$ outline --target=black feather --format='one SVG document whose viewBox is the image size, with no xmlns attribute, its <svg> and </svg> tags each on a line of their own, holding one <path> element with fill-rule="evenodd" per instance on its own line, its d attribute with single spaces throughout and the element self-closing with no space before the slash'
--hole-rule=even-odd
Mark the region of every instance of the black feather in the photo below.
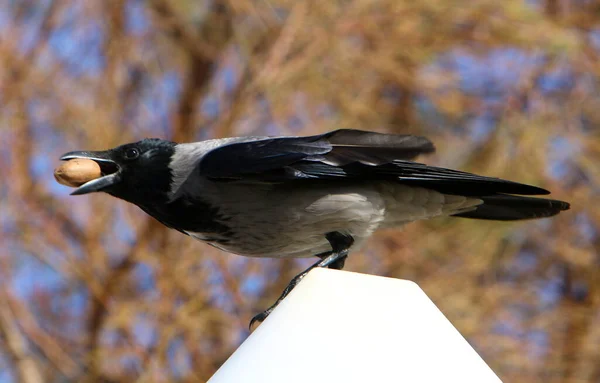
<svg viewBox="0 0 600 383">
<path fill-rule="evenodd" d="M 324 159 L 327 163 L 339 166 L 345 165 L 350 163 L 359 162 L 368 165 L 380 165 L 391 162 L 395 160 L 410 160 L 421 154 L 431 153 L 435 151 L 434 145 L 427 138 L 410 135 L 397 135 L 377 133 L 346 129 L 342 129 L 323 135 L 332 144 L 332 150 L 326 155 Z"/>
<path fill-rule="evenodd" d="M 360 163 L 373 166 L 388 163 L 398 159 L 410 159 L 420 154 L 430 153 L 435 150 L 433 144 L 425 138 L 407 135 L 394 135 L 354 130 L 343 129 L 321 135 L 302 137 L 290 137 L 270 138 L 251 141 L 232 143 L 217 148 L 204 155 L 198 166 L 201 174 L 214 179 L 223 178 L 235 179 L 244 178 L 249 175 L 256 175 L 281 170 L 300 161 L 322 162 L 332 166 L 341 166 L 352 163 Z"/>
<path fill-rule="evenodd" d="M 539 198 L 504 195 L 489 196 L 481 197 L 484 203 L 472 211 L 454 215 L 460 217 L 478 219 L 509 221 L 550 217 L 555 215 L 562 211 L 568 210 L 571 206 L 567 203 L 562 201 Z"/>
</svg>

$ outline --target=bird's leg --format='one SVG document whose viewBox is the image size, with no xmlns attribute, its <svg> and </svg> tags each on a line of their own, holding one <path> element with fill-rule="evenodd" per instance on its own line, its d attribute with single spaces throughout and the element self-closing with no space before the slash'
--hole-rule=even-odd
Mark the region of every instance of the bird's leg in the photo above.
<svg viewBox="0 0 600 383">
<path fill-rule="evenodd" d="M 319 265 L 320 261 L 311 266 L 301 273 L 295 276 L 289 283 L 274 304 L 267 309 L 259 313 L 252 318 L 249 327 L 251 329 L 255 322 L 262 323 L 278 305 L 293 289 L 308 272 Z"/>
<path fill-rule="evenodd" d="M 339 270 L 343 268 L 346 259 L 348 255 L 348 250 L 355 240 L 349 235 L 342 234 L 338 232 L 331 232 L 326 234 L 326 238 L 329 242 L 332 248 L 331 252 L 324 253 L 317 255 L 321 260 L 307 268 L 306 270 L 296 276 L 291 280 L 275 303 L 267 309 L 253 317 L 250 323 L 249 328 L 251 329 L 254 323 L 257 322 L 261 323 L 263 321 L 308 273 L 314 268 L 319 267 L 325 267 Z"/>
<path fill-rule="evenodd" d="M 333 269 L 340 270 L 344 267 L 347 256 L 346 257 L 342 257 L 333 262 L 327 266 L 329 269 Z M 320 254 L 316 256 L 320 258 L 323 260 L 327 258 L 327 256 L 331 255 L 333 253 L 331 252 Z"/>
</svg>

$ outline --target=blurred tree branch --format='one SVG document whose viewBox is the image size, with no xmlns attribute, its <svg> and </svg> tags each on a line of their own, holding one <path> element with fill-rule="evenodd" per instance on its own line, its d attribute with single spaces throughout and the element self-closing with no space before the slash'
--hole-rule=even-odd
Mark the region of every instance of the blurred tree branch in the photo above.
<svg viewBox="0 0 600 383">
<path fill-rule="evenodd" d="M 42 373 L 35 359 L 28 350 L 27 342 L 17 325 L 17 321 L 6 298 L 4 291 L 0 292 L 0 332 L 5 339 L 5 343 L 13 364 L 20 381 L 26 383 L 40 383 L 44 382 Z"/>
<path fill-rule="evenodd" d="M 0 138 L 5 144 L 0 163 L 0 261 L 2 266 L 0 318 L 0 365 L 10 365 L 9 378 L 25 381 L 206 381 L 247 335 L 246 325 L 252 314 L 266 306 L 304 265 L 304 261 L 247 259 L 222 253 L 166 228 L 125 203 L 100 195 L 72 198 L 50 176 L 59 155 L 69 150 L 105 148 L 151 135 L 181 141 L 244 134 L 313 134 L 336 128 L 383 130 L 426 135 L 437 144 L 438 154 L 422 161 L 547 186 L 558 198 L 574 201 L 573 210 L 552 220 L 510 224 L 444 219 L 407 225 L 403 230 L 381 233 L 348 261 L 348 269 L 417 281 L 506 382 L 578 382 L 582 376 L 594 381 L 600 373 L 593 320 L 600 310 L 597 263 L 600 214 L 595 207 L 600 181 L 599 160 L 598 33 L 600 22 L 595 4 L 548 0 L 542 3 L 515 1 L 371 1 L 319 2 L 220 0 L 205 2 L 162 0 L 111 0 L 103 3 L 17 1 L 0 7 L 7 15 L 0 24 L 0 98 Z"/>
</svg>

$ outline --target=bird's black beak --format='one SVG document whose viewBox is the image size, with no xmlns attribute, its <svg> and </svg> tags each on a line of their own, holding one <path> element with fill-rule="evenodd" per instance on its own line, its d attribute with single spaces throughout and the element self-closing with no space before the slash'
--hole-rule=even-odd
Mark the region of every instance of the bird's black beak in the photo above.
<svg viewBox="0 0 600 383">
<path fill-rule="evenodd" d="M 102 191 L 107 188 L 120 182 L 121 180 L 121 168 L 116 162 L 111 159 L 111 151 L 75 151 L 64 154 L 60 159 L 60 160 L 66 161 L 74 159 L 87 159 L 95 161 L 100 166 L 102 176 L 93 180 L 87 182 L 79 187 L 70 194 L 73 195 L 79 195 Z"/>
</svg>

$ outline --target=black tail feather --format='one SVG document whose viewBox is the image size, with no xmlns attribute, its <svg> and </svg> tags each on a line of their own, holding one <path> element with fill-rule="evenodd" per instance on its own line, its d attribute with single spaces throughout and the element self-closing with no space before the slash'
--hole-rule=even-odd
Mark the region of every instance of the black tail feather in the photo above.
<svg viewBox="0 0 600 383">
<path fill-rule="evenodd" d="M 569 203 L 561 201 L 541 198 L 514 196 L 498 194 L 490 196 L 480 197 L 485 202 L 476 208 L 476 210 L 471 211 L 454 215 L 454 216 L 474 219 L 497 220 L 506 221 L 532 219 L 550 217 L 570 208 Z"/>
</svg>

